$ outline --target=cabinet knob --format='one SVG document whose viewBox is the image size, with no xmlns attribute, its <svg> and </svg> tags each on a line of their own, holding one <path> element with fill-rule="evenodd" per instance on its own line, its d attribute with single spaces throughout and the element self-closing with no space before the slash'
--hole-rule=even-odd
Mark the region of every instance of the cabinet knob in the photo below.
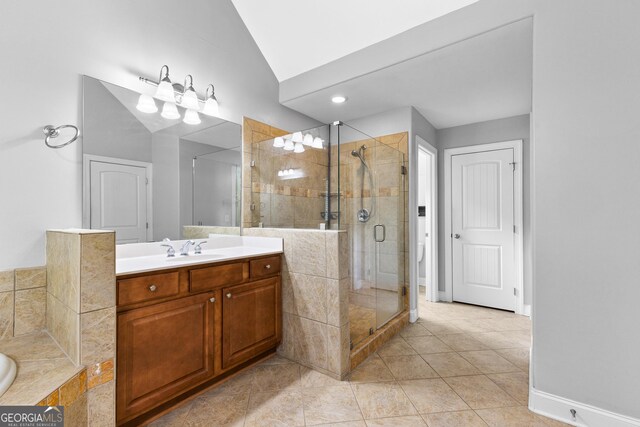
<svg viewBox="0 0 640 427">
<path fill-rule="evenodd" d="M 232 296 L 232 294 L 231 293 L 227 293 L 226 296 L 226 297 L 230 299 Z"/>
<path fill-rule="evenodd" d="M 272 265 L 269 264 L 265 265 L 266 270 L 267 269 L 270 269 L 272 267 L 270 266 Z"/>
<path fill-rule="evenodd" d="M 211 297 L 209 300 L 210 300 L 210 302 L 214 303 L 216 302 L 216 298 L 215 297 Z"/>
<path fill-rule="evenodd" d="M 157 286 L 155 284 L 151 284 L 153 285 L 150 285 L 148 289 L 152 292 L 155 292 L 157 290 Z"/>
</svg>

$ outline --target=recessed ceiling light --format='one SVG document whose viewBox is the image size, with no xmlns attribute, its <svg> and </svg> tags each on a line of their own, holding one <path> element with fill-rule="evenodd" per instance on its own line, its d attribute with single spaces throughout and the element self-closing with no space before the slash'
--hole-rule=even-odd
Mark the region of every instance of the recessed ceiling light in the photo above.
<svg viewBox="0 0 640 427">
<path fill-rule="evenodd" d="M 344 96 L 341 96 L 340 95 L 332 97 L 332 102 L 338 104 L 343 103 L 348 99 Z"/>
</svg>

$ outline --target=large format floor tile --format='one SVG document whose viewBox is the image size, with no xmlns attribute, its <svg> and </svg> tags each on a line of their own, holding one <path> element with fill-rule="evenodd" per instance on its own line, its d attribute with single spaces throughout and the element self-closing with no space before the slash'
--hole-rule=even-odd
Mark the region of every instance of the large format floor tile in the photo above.
<svg viewBox="0 0 640 427">
<path fill-rule="evenodd" d="M 428 303 L 420 299 L 420 322 L 408 326 L 354 370 L 346 381 L 340 381 L 279 356 L 272 357 L 230 379 L 221 385 L 197 397 L 152 423 L 153 427 L 265 426 L 412 427 L 554 426 L 563 424 L 535 414 L 527 410 L 529 356 L 531 321 L 527 318 L 502 311 L 462 304 Z"/>
</svg>

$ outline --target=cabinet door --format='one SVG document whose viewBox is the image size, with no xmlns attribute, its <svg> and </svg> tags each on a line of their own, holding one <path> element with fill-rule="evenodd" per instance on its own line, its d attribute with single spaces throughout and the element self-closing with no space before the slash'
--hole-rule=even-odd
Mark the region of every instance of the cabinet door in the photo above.
<svg viewBox="0 0 640 427">
<path fill-rule="evenodd" d="M 212 377 L 214 373 L 214 324 L 215 294 L 210 292 L 125 312 L 118 315 L 117 350 L 117 417 L 119 422 L 130 419 L 166 401 L 180 393 Z"/>
<path fill-rule="evenodd" d="M 237 286 L 223 288 L 223 368 L 226 369 L 245 361 L 277 345 L 281 338 L 281 312 L 280 289 L 280 276 L 272 278 Z"/>
</svg>

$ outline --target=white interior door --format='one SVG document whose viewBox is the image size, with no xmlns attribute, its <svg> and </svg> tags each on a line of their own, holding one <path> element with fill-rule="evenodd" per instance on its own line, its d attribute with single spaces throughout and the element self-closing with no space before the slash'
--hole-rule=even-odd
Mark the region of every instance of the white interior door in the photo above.
<svg viewBox="0 0 640 427">
<path fill-rule="evenodd" d="M 452 240 L 453 300 L 468 303 L 514 311 L 516 303 L 515 291 L 516 279 L 514 221 L 514 151 L 510 148 L 499 150 L 457 155 L 452 156 L 451 177 Z"/>
<path fill-rule="evenodd" d="M 101 229 L 116 230 L 116 244 L 147 242 L 147 169 L 144 167 L 96 161 L 90 161 L 90 223 L 91 229 Z"/>
</svg>

